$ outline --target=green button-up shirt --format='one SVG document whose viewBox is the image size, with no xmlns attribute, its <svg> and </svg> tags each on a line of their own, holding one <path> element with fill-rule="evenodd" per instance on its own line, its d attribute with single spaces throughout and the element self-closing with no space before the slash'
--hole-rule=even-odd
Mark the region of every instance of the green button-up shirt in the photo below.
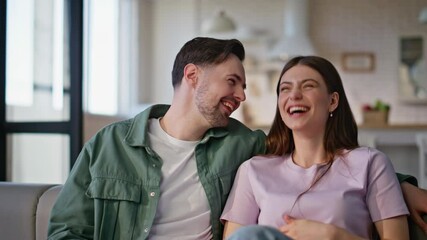
<svg viewBox="0 0 427 240">
<path fill-rule="evenodd" d="M 132 119 L 112 124 L 104 128 L 85 144 L 52 210 L 48 233 L 49 239 L 146 239 L 150 231 L 155 216 L 160 193 L 160 186 L 162 161 L 150 146 L 147 130 L 148 118 L 158 118 L 164 116 L 169 107 L 165 105 L 155 105 L 144 111 Z M 213 239 L 221 239 L 223 227 L 219 220 L 237 170 L 241 163 L 255 155 L 265 151 L 265 135 L 261 130 L 253 131 L 234 119 L 230 119 L 227 127 L 210 129 L 196 147 L 195 153 L 199 178 L 207 196 L 211 212 L 211 219 Z"/>
</svg>

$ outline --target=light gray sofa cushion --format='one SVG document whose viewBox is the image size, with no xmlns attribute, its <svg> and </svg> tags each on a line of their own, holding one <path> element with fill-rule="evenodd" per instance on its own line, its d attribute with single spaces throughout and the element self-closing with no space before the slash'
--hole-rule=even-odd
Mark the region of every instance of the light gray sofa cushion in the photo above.
<svg viewBox="0 0 427 240">
<path fill-rule="evenodd" d="M 47 233 L 43 233 L 44 238 L 37 238 L 36 221 L 38 219 L 42 220 L 38 228 L 39 233 L 47 231 L 47 229 L 48 213 L 41 209 L 38 210 L 39 206 L 45 209 L 51 208 L 50 203 L 54 201 L 52 198 L 56 198 L 55 193 L 56 189 L 49 191 L 50 189 L 56 185 L 50 184 L 29 184 L 5 182 L 0 182 L 0 238 L 3 240 L 9 240 L 46 239 Z M 46 196 L 43 195 L 47 190 L 49 194 Z M 41 217 L 37 215 L 37 212 L 42 213 Z M 41 203 L 40 200 L 44 200 Z"/>
</svg>

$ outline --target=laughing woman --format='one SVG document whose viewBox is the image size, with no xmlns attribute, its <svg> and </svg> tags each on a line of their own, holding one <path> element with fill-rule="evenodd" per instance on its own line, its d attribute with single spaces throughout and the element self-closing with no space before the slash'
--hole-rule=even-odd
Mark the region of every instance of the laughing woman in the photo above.
<svg viewBox="0 0 427 240">
<path fill-rule="evenodd" d="M 358 146 L 357 137 L 357 126 L 345 94 L 341 79 L 335 67 L 327 60 L 317 56 L 294 57 L 283 68 L 277 88 L 278 97 L 276 115 L 267 139 L 267 155 L 254 157 L 241 165 L 222 216 L 222 220 L 225 224 L 224 237 L 232 235 L 231 239 L 371 239 L 379 235 L 380 239 L 409 239 L 407 220 L 408 211 L 404 201 L 399 183 L 392 165 L 387 156 L 376 149 Z"/>
</svg>

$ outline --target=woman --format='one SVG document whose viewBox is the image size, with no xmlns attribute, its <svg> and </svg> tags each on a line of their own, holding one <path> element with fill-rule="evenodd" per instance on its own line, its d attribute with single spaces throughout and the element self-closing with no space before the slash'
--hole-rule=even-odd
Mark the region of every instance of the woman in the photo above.
<svg viewBox="0 0 427 240">
<path fill-rule="evenodd" d="M 406 215 L 408 213 L 395 172 L 387 156 L 373 148 L 359 147 L 357 139 L 357 126 L 347 100 L 339 74 L 330 62 L 319 56 L 294 57 L 283 68 L 277 88 L 278 97 L 276 115 L 267 139 L 267 155 L 254 157 L 240 167 L 221 218 L 225 223 L 224 238 L 242 226 L 254 224 L 269 226 L 271 228 L 257 227 L 248 232 L 267 232 L 275 237 L 269 239 L 305 239 L 372 239 L 377 232 L 381 239 L 409 239 Z M 240 230 L 235 236 L 239 239 L 245 232 Z"/>
</svg>

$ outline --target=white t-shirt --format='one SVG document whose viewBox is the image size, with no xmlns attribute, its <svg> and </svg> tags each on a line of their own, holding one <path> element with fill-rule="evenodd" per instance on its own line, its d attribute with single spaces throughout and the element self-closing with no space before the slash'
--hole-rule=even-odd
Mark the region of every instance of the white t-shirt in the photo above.
<svg viewBox="0 0 427 240">
<path fill-rule="evenodd" d="M 370 239 L 373 233 L 373 222 L 389 218 L 408 214 L 399 183 L 392 165 L 386 155 L 376 149 L 361 147 L 349 152 L 342 157 L 337 157 L 328 171 L 309 191 L 305 193 L 296 201 L 297 196 L 309 187 L 317 173 L 325 170 L 326 165 L 314 165 L 309 168 L 303 168 L 295 164 L 290 155 L 271 157 L 255 157 L 243 163 L 239 169 L 223 213 L 221 219 L 245 225 L 256 224 L 280 227 L 285 224 L 283 217 L 286 214 L 299 219 L 307 219 L 335 225 L 361 237 Z"/>
<path fill-rule="evenodd" d="M 148 133 L 152 149 L 158 154 L 163 162 L 162 169 L 162 178 L 160 186 L 160 196 L 154 221 L 149 235 L 149 239 L 162 240 L 178 239 L 183 240 L 190 240 L 211 239 L 212 235 L 210 219 L 210 209 L 204 189 L 199 180 L 194 152 L 195 148 L 199 141 L 184 141 L 174 138 L 166 133 L 161 127 L 158 119 L 150 119 Z"/>
</svg>

